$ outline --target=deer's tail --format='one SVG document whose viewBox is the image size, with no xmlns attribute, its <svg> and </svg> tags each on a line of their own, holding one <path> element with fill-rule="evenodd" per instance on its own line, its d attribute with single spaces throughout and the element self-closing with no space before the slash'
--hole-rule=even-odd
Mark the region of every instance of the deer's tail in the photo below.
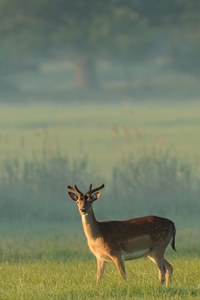
<svg viewBox="0 0 200 300">
<path fill-rule="evenodd" d="M 170 243 L 171 246 L 174 251 L 176 251 L 175 242 L 176 230 L 175 225 L 176 224 L 172 223 L 172 237 Z"/>
</svg>

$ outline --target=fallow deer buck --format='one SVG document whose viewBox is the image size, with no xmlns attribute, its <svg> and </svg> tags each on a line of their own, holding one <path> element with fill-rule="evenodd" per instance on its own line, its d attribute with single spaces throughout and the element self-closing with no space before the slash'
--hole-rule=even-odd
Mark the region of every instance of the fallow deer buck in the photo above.
<svg viewBox="0 0 200 300">
<path fill-rule="evenodd" d="M 168 219 L 155 216 L 148 216 L 121 221 L 106 221 L 98 222 L 95 217 L 93 210 L 92 203 L 98 199 L 101 194 L 99 190 L 103 188 L 104 184 L 103 184 L 93 189 L 91 184 L 89 190 L 84 194 L 79 190 L 77 186 L 67 186 L 69 197 L 77 203 L 80 214 L 81 215 L 83 228 L 86 236 L 89 248 L 96 257 L 97 261 L 97 283 L 101 280 L 104 271 L 105 265 L 107 261 L 113 261 L 120 273 L 122 278 L 126 279 L 126 272 L 124 262 L 126 260 L 134 259 L 146 256 L 152 260 L 157 265 L 159 273 L 159 281 L 163 284 L 165 281 L 167 287 L 172 278 L 173 268 L 171 264 L 165 259 L 164 254 L 169 243 L 175 251 L 175 237 L 176 231 L 174 223 Z"/>
</svg>

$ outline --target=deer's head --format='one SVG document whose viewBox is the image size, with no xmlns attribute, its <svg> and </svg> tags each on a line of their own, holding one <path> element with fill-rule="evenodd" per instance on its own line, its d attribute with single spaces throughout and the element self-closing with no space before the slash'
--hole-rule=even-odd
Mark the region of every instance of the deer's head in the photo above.
<svg viewBox="0 0 200 300">
<path fill-rule="evenodd" d="M 67 187 L 69 191 L 68 192 L 69 195 L 71 199 L 77 203 L 78 208 L 81 215 L 85 215 L 89 213 L 89 212 L 92 208 L 92 203 L 98 199 L 100 198 L 101 193 L 98 191 L 104 187 L 104 184 L 92 189 L 92 184 L 90 184 L 89 190 L 84 194 L 80 191 L 76 185 L 74 185 L 74 187 L 68 185 Z"/>
</svg>

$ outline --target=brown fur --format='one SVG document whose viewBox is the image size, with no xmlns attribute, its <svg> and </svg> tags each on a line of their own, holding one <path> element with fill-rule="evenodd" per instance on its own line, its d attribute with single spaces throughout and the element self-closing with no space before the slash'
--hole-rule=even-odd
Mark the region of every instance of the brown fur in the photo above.
<svg viewBox="0 0 200 300">
<path fill-rule="evenodd" d="M 113 261 L 123 278 L 126 279 L 126 274 L 124 260 L 132 259 L 147 256 L 157 265 L 159 273 L 159 281 L 162 283 L 166 282 L 167 287 L 172 278 L 173 268 L 169 262 L 164 258 L 164 254 L 167 247 L 170 244 L 175 251 L 175 234 L 176 232 L 174 223 L 168 219 L 155 216 L 148 216 L 121 221 L 108 221 L 98 222 L 95 217 L 92 206 L 92 202 L 96 200 L 100 197 L 100 192 L 96 192 L 98 188 L 94 189 L 95 193 L 90 193 L 90 189 L 84 196 L 77 187 L 69 187 L 70 190 L 69 195 L 77 203 L 82 220 L 83 227 L 87 240 L 89 248 L 96 257 L 97 261 L 97 281 L 100 281 L 103 275 L 105 265 L 107 261 Z M 99 189 L 103 187 L 103 185 L 99 187 Z"/>
</svg>

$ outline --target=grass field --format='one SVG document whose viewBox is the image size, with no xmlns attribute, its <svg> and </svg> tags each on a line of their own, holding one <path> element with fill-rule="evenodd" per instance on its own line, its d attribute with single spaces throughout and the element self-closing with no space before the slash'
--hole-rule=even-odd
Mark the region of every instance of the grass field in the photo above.
<svg viewBox="0 0 200 300">
<path fill-rule="evenodd" d="M 96 285 L 96 263 L 95 259 L 88 249 L 84 238 L 81 234 L 83 230 L 76 228 L 72 236 L 72 228 L 67 224 L 39 224 L 32 226 L 30 224 L 25 226 L 19 225 L 11 229 L 11 223 L 1 228 L 1 243 L 0 286 L 0 299 L 115 299 L 200 299 L 200 245 L 197 241 L 199 235 L 199 231 L 180 231 L 177 235 L 177 253 L 168 248 L 167 252 L 167 256 L 174 267 L 174 277 L 173 282 L 168 289 L 159 285 L 157 278 L 157 270 L 153 263 L 146 259 L 140 259 L 126 262 L 126 266 L 128 278 L 128 282 L 124 283 L 120 278 L 118 272 L 113 264 L 108 264 L 102 282 Z"/>
<path fill-rule="evenodd" d="M 0 113 L 0 149 L 1 159 L 15 157 L 19 159 L 34 158 L 41 157 L 44 153 L 50 157 L 60 151 L 62 155 L 77 159 L 85 155 L 90 159 L 93 166 L 101 166 L 104 170 L 116 163 L 118 159 L 129 154 L 153 149 L 162 150 L 169 150 L 179 158 L 182 158 L 190 162 L 199 168 L 200 128 L 200 102 L 187 103 L 163 104 L 154 103 L 132 104 L 126 103 L 119 105 L 82 104 L 70 105 L 45 105 L 5 106 L 1 106 Z"/>
<path fill-rule="evenodd" d="M 6 215 L 22 218 L 40 214 L 42 219 L 47 215 L 49 219 L 65 219 L 65 196 L 64 185 L 77 183 L 83 189 L 88 188 L 89 181 L 94 184 L 105 183 L 104 197 L 110 199 L 108 208 L 100 201 L 98 208 L 101 217 L 124 218 L 133 206 L 133 198 L 135 214 L 157 213 L 171 217 L 178 214 L 178 218 L 186 221 L 188 213 L 192 222 L 196 223 L 198 214 L 199 204 L 198 197 L 199 193 L 200 159 L 199 153 L 200 143 L 200 102 L 160 104 L 154 102 L 133 104 L 125 102 L 117 105 L 106 104 L 102 105 L 98 104 L 51 105 L 1 106 L 0 113 L 0 174 L 1 180 L 0 187 L 1 219 Z M 71 212 L 72 203 L 68 208 Z M 71 218 L 73 214 L 67 216 Z"/>
<path fill-rule="evenodd" d="M 119 105 L 104 104 L 44 105 L 27 105 L 23 106 L 1 105 L 0 110 L 0 213 L 1 217 L 0 236 L 0 299 L 140 299 L 200 299 L 200 271 L 199 212 L 200 136 L 200 102 L 160 104 L 155 102 L 131 104 L 125 101 Z M 127 218 L 136 216 L 136 213 L 152 213 L 172 217 L 177 225 L 177 254 L 169 249 L 166 254 L 174 268 L 174 281 L 168 289 L 159 286 L 156 267 L 150 261 L 143 259 L 126 262 L 128 283 L 123 283 L 112 263 L 107 266 L 101 285 L 96 285 L 96 261 L 87 248 L 86 242 L 83 236 L 78 214 L 72 202 L 65 196 L 64 183 L 73 184 L 78 182 L 84 189 L 91 181 L 98 184 L 104 182 L 106 187 L 101 200 L 94 208 L 98 218 Z M 172 160 L 166 153 L 172 154 Z"/>
</svg>

